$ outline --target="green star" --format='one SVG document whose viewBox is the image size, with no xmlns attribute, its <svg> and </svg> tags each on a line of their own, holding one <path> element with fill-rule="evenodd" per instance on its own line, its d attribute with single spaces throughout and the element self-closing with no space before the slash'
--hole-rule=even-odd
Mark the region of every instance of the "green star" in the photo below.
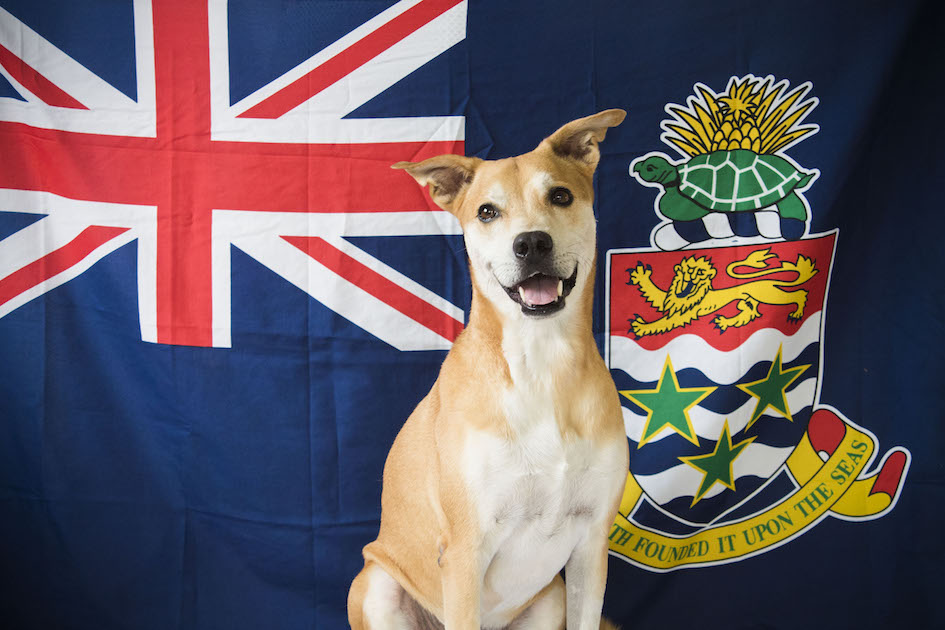
<svg viewBox="0 0 945 630">
<path fill-rule="evenodd" d="M 727 419 L 714 451 L 710 454 L 684 457 L 679 457 L 680 460 L 702 472 L 703 478 L 699 488 L 693 499 L 691 506 L 695 505 L 717 482 L 732 490 L 735 491 L 733 468 L 733 462 L 750 442 L 754 441 L 755 437 L 750 437 L 733 446 Z"/>
<path fill-rule="evenodd" d="M 766 377 L 754 382 L 737 385 L 737 387 L 759 400 L 746 428 L 750 428 L 768 408 L 772 408 L 793 423 L 793 419 L 786 400 L 785 391 L 810 365 L 805 365 L 783 370 L 781 355 L 783 347 L 779 346 L 778 352 L 770 367 Z"/>
<path fill-rule="evenodd" d="M 619 393 L 648 411 L 646 424 L 638 445 L 639 449 L 664 428 L 668 426 L 687 440 L 698 446 L 699 442 L 689 415 L 689 410 L 716 389 L 715 387 L 701 388 L 680 388 L 668 354 L 656 390 L 626 390 Z"/>
</svg>

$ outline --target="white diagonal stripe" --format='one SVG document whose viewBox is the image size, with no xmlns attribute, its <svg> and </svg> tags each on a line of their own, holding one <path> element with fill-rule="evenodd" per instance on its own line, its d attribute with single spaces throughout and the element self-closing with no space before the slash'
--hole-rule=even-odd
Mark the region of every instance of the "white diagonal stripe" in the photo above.
<svg viewBox="0 0 945 630">
<path fill-rule="evenodd" d="M 47 79 L 88 108 L 93 109 L 133 110 L 137 108 L 137 103 L 60 50 L 3 8 L 0 8 L 0 43 Z"/>
<path fill-rule="evenodd" d="M 0 307 L 0 317 L 48 291 L 78 276 L 109 253 L 134 240 L 138 240 L 138 293 L 139 315 L 143 341 L 156 341 L 156 206 L 149 206 L 77 200 L 42 191 L 0 189 L 0 211 L 40 214 L 47 216 L 0 241 L 0 279 L 7 276 L 69 243 L 89 226 L 123 227 L 129 230 L 100 246 L 76 264 L 13 298 Z"/>
<path fill-rule="evenodd" d="M 315 114 L 331 114 L 341 118 L 375 97 L 464 39 L 466 4 L 461 3 L 421 27 L 300 105 L 293 111 L 306 110 Z"/>
<path fill-rule="evenodd" d="M 300 79 L 313 70 L 416 5 L 423 0 L 402 0 L 348 33 L 273 81 L 233 105 L 231 115 L 237 116 L 263 101 L 292 83 Z M 225 14 L 225 3 L 217 2 L 217 9 L 222 3 Z"/>
<path fill-rule="evenodd" d="M 333 246 L 382 276 L 453 318 L 462 322 L 464 317 L 463 311 L 450 302 L 374 257 L 368 254 L 345 239 L 338 237 L 324 239 Z"/>
<path fill-rule="evenodd" d="M 257 212 L 226 210 L 214 210 L 212 228 L 213 346 L 228 348 L 231 344 L 231 247 L 235 246 L 333 310 L 399 350 L 449 349 L 451 342 L 336 274 L 284 239 L 283 236 L 320 237 L 408 290 L 438 309 L 462 322 L 464 318 L 462 310 L 343 240 L 343 236 L 380 236 L 458 234 L 460 230 L 455 218 L 444 212 L 312 213 Z"/>
<path fill-rule="evenodd" d="M 7 243 L 8 239 L 0 242 L 0 259 L 10 256 L 17 256 L 21 267 L 28 265 L 57 249 L 67 244 L 78 235 L 84 228 L 75 224 L 63 225 L 65 222 L 50 218 L 46 218 L 20 231 L 15 235 L 24 235 L 23 239 Z M 0 305 L 0 317 L 4 316 L 28 302 L 73 279 L 87 270 L 105 256 L 137 238 L 132 229 L 99 246 L 74 265 L 28 289 Z M 2 278 L 7 276 L 1 272 Z"/>
<path fill-rule="evenodd" d="M 295 68 L 234 105 L 229 105 L 229 65 L 226 8 L 223 2 L 216 0 L 210 4 L 210 38 L 212 101 L 212 136 L 214 140 L 230 141 L 290 143 L 350 143 L 456 141 L 465 140 L 465 116 L 438 116 L 347 119 L 343 117 L 378 95 L 465 38 L 466 1 L 445 12 L 335 83 L 277 119 L 239 118 L 241 114 L 306 74 L 343 50 L 418 3 L 420 0 L 406 0 L 395 5 L 324 49 Z"/>
<path fill-rule="evenodd" d="M 134 0 L 135 58 L 138 103 L 134 101 L 64 53 L 0 7 L 0 42 L 45 77 L 89 109 L 78 109 L 48 106 L 12 78 L 8 72 L 0 71 L 27 101 L 10 98 L 0 98 L 0 121 L 16 122 L 35 127 L 83 133 L 143 137 L 156 137 L 156 125 L 153 39 L 150 0 Z"/>
</svg>

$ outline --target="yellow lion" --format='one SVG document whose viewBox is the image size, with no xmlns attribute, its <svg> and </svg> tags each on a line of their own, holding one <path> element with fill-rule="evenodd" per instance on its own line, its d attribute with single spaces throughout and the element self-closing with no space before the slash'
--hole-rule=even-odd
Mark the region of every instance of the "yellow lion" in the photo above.
<svg viewBox="0 0 945 630">
<path fill-rule="evenodd" d="M 784 262 L 778 267 L 768 267 L 767 260 L 778 257 L 766 249 L 753 251 L 746 259 L 730 263 L 725 271 L 731 278 L 742 279 L 758 278 L 780 272 L 793 272 L 797 276 L 792 280 L 757 280 L 722 289 L 712 288 L 712 281 L 718 272 L 707 258 L 690 256 L 675 266 L 675 275 L 668 289 L 664 291 L 655 285 L 650 278 L 653 269 L 640 263 L 630 270 L 630 284 L 636 285 L 647 302 L 664 315 L 653 322 L 647 322 L 639 314 L 630 320 L 632 331 L 639 337 L 663 333 L 686 325 L 701 317 L 715 312 L 736 300 L 739 313 L 732 317 L 718 315 L 712 322 L 723 332 L 730 327 L 741 327 L 761 316 L 758 307 L 759 303 L 778 305 L 794 304 L 796 308 L 788 315 L 788 320 L 797 321 L 802 318 L 808 295 L 808 290 L 785 291 L 780 287 L 795 287 L 804 284 L 818 272 L 810 258 L 799 254 L 796 263 Z M 750 267 L 761 271 L 740 273 L 735 270 L 740 267 Z"/>
</svg>

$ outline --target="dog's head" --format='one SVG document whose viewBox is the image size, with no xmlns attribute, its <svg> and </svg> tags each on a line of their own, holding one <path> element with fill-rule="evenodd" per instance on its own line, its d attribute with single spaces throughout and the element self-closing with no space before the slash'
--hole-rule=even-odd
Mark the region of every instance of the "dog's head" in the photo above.
<svg viewBox="0 0 945 630">
<path fill-rule="evenodd" d="M 407 170 L 421 185 L 428 185 L 433 202 L 457 217 L 462 225 L 474 283 L 480 292 L 502 312 L 538 318 L 552 316 L 563 310 L 568 296 L 585 292 L 593 269 L 596 249 L 596 223 L 593 212 L 593 175 L 600 157 L 598 143 L 604 139 L 607 129 L 621 123 L 626 112 L 614 109 L 568 123 L 543 141 L 531 152 L 512 158 L 490 161 L 453 155 L 442 155 L 416 163 L 400 162 L 393 167 Z"/>
</svg>

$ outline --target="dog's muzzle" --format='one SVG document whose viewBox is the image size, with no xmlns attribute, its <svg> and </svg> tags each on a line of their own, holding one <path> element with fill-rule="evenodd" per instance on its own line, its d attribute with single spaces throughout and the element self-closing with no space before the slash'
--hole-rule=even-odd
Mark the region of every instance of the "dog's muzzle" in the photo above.
<svg viewBox="0 0 945 630">
<path fill-rule="evenodd" d="M 536 272 L 519 282 L 511 286 L 503 286 L 510 298 L 521 306 L 523 313 L 530 316 L 539 317 L 551 315 L 559 311 L 564 307 L 566 298 L 573 289 L 576 283 L 578 269 L 576 264 L 573 274 L 567 278 Z"/>
</svg>

